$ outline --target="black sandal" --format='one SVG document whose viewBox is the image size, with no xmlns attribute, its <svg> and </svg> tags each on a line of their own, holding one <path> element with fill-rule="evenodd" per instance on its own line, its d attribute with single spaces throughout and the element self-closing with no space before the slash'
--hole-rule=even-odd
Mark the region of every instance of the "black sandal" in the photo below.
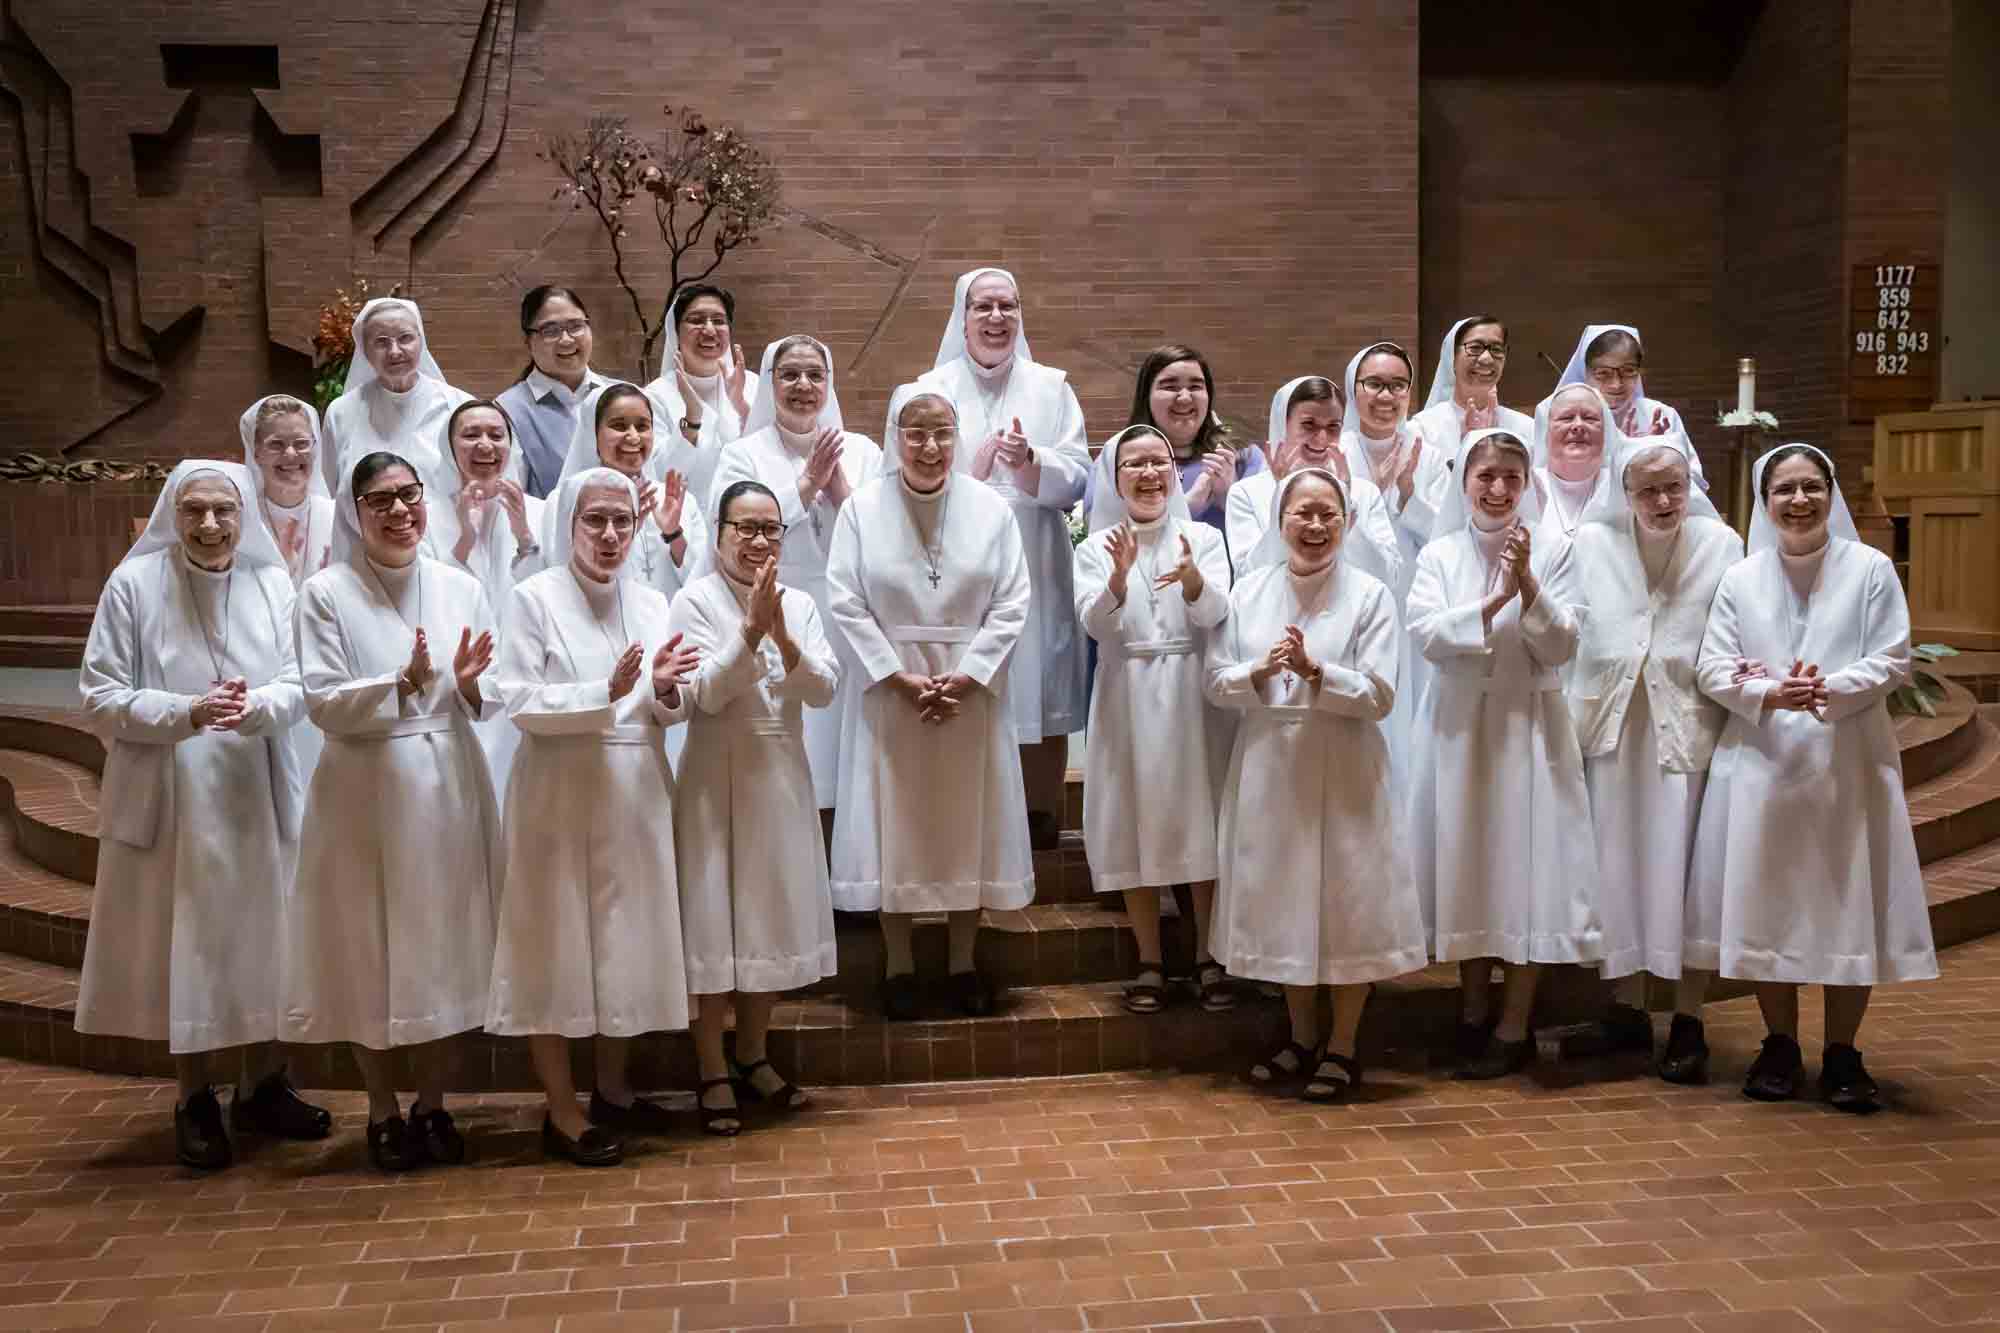
<svg viewBox="0 0 2000 1333">
<path fill-rule="evenodd" d="M 768 1058 L 762 1058 L 745 1065 L 738 1065 L 732 1060 L 730 1064 L 740 1095 L 746 1095 L 761 1104 L 767 1103 L 777 1110 L 789 1112 L 805 1109 L 812 1103 L 810 1097 L 798 1087 L 780 1075 L 781 1087 L 767 1093 L 758 1087 L 751 1076 L 760 1068 L 771 1068 L 775 1076 L 777 1072 Z"/>
<path fill-rule="evenodd" d="M 1362 1071 L 1358 1061 L 1325 1049 L 1320 1054 L 1318 1065 L 1300 1093 L 1301 1099 L 1310 1103 L 1323 1104 L 1341 1101 L 1362 1084 Z"/>
<path fill-rule="evenodd" d="M 1271 1055 L 1253 1064 L 1249 1071 L 1249 1077 L 1254 1082 L 1267 1085 L 1290 1081 L 1305 1075 L 1315 1060 L 1315 1051 L 1295 1041 L 1290 1041 Z M 1288 1068 L 1281 1062 L 1287 1054 L 1293 1057 L 1293 1064 Z"/>
<path fill-rule="evenodd" d="M 1160 964 L 1141 961 L 1138 975 L 1124 987 L 1123 1001 L 1125 1009 L 1135 1014 L 1154 1014 L 1164 1008 L 1166 998 L 1164 969 Z M 1154 980 L 1148 981 L 1150 975 Z"/>
<path fill-rule="evenodd" d="M 1236 1006 L 1237 998 L 1227 978 L 1226 971 L 1218 961 L 1211 959 L 1197 963 L 1196 977 L 1201 1006 L 1206 1012 L 1217 1013 L 1230 1011 Z"/>
<path fill-rule="evenodd" d="M 696 1107 L 703 1132 L 714 1136 L 733 1137 L 738 1135 L 742 1128 L 742 1111 L 740 1105 L 711 1108 L 702 1100 L 710 1089 L 725 1085 L 735 1091 L 735 1080 L 728 1076 L 702 1081 L 697 1092 Z M 721 1122 L 729 1122 L 725 1127 Z"/>
</svg>

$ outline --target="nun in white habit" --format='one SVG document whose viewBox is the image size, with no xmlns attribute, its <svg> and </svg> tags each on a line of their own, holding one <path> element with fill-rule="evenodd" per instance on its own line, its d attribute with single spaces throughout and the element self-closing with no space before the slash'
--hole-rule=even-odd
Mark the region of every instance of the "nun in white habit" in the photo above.
<svg viewBox="0 0 2000 1333">
<path fill-rule="evenodd" d="M 751 408 L 767 386 L 748 374 L 741 347 L 732 342 L 735 301 L 729 290 L 709 284 L 696 284 L 683 289 L 674 299 L 659 376 L 644 387 L 655 403 L 660 450 L 664 463 L 685 476 L 699 508 L 711 491 L 711 481 L 724 447 L 744 433 Z"/>
<path fill-rule="evenodd" d="M 562 479 L 599 467 L 616 471 L 634 483 L 643 517 L 620 575 L 660 591 L 670 600 L 706 570 L 712 542 L 698 492 L 687 474 L 669 466 L 653 397 L 630 383 L 616 381 L 583 400 L 578 409 L 576 427 L 562 471 Z M 561 535 L 544 532 L 540 544 L 547 551 Z"/>
<path fill-rule="evenodd" d="M 1610 505 L 1614 513 L 1623 501 L 1622 488 L 1613 481 L 1611 463 L 1629 437 L 1617 426 L 1612 410 L 1601 394 L 1590 384 L 1574 384 L 1561 387 L 1537 411 L 1532 439 L 1533 484 L 1543 507 L 1540 535 L 1554 541 L 1573 540 L 1592 505 Z M 1683 442 L 1684 436 L 1644 436 L 1639 441 Z"/>
<path fill-rule="evenodd" d="M 322 472 L 320 421 L 311 404 L 287 395 L 270 395 L 256 401 L 242 415 L 238 424 L 245 462 L 255 486 L 258 515 L 270 532 L 295 588 L 327 564 L 333 538 L 335 507 Z"/>
<path fill-rule="evenodd" d="M 823 625 L 829 617 L 826 571 L 835 522 L 841 509 L 857 488 L 880 473 L 882 450 L 866 436 L 845 431 L 829 348 L 807 335 L 792 335 L 766 347 L 759 379 L 770 388 L 753 401 L 743 436 L 722 449 L 704 509 L 712 514 L 722 491 L 741 481 L 757 481 L 777 497 L 784 531 L 778 573 L 785 586 L 811 597 Z M 845 641 L 836 636 L 835 649 L 841 654 L 840 689 L 830 706 L 812 708 L 804 714 L 805 741 L 818 807 L 824 811 L 836 805 L 841 737 L 860 685 L 859 665 L 845 655 Z"/>
<path fill-rule="evenodd" d="M 289 735 L 303 708 L 292 630 L 293 588 L 267 530 L 244 513 L 257 494 L 249 469 L 236 464 L 192 459 L 173 468 L 144 532 L 108 578 L 94 616 L 79 679 L 84 713 L 107 749 L 101 784 L 99 858 L 76 1016 L 77 1032 L 166 1042 L 176 1059 L 176 1150 L 183 1164 L 205 1169 L 229 1165 L 233 1153 L 208 1076 L 222 1066 L 206 1054 L 244 1047 L 232 1114 L 236 1127 L 300 1138 L 324 1138 L 332 1118 L 296 1097 L 277 1057 L 283 915 L 297 855 L 303 787 Z"/>
<path fill-rule="evenodd" d="M 940 393 L 955 406 L 961 437 L 954 467 L 984 482 L 1008 503 L 1019 524 L 1032 590 L 1028 618 L 1009 669 L 1008 696 L 1022 763 L 1035 846 L 1054 847 L 1062 808 L 1068 736 L 1083 725 L 1085 706 L 1085 647 L 1074 618 L 1073 553 L 1065 514 L 1083 495 L 1091 466 L 1081 406 L 1063 371 L 1032 359 L 1018 284 L 1006 270 L 984 266 L 959 276 L 934 367 L 917 381 L 921 387 Z"/>
<path fill-rule="evenodd" d="M 1285 985 L 1292 1030 L 1288 1044 L 1252 1068 L 1252 1077 L 1266 1083 L 1310 1075 L 1301 1094 L 1309 1101 L 1335 1101 L 1361 1082 L 1355 1039 L 1372 983 L 1422 968 L 1427 960 L 1424 922 L 1404 838 L 1388 746 L 1380 725 L 1392 708 L 1401 632 L 1392 592 L 1378 579 L 1342 559 L 1349 499 L 1345 485 L 1327 468 L 1296 468 L 1278 485 L 1257 568 L 1231 591 L 1228 623 L 1209 637 L 1206 690 L 1213 704 L 1242 712 L 1224 791 L 1219 824 L 1220 867 L 1214 934 L 1216 954 L 1233 975 Z M 1323 1043 L 1318 1029 L 1318 987 L 1333 987 L 1333 1024 Z"/>
<path fill-rule="evenodd" d="M 840 510 L 828 570 L 832 616 L 866 680 L 850 742 L 842 747 L 843 773 L 831 856 L 834 905 L 841 910 L 879 910 L 886 947 L 885 1011 L 894 1019 L 915 1017 L 920 1007 L 910 938 L 915 912 L 949 912 L 949 987 L 960 1009 L 975 1015 L 991 1012 L 996 998 L 973 957 L 980 909 L 1023 909 L 1035 895 L 1018 751 L 1008 714 L 1009 662 L 1029 613 L 1030 583 L 1018 522 L 1001 496 L 957 472 L 953 456 L 962 446 L 950 399 L 915 385 L 903 385 L 892 396 L 888 421 L 895 432 L 881 477 L 862 486 Z"/>
<path fill-rule="evenodd" d="M 1684 440 L 1667 436 L 1621 441 L 1609 473 L 1618 480 L 1593 499 L 1577 532 L 1572 557 L 1579 639 L 1568 688 L 1569 708 L 1579 736 L 1601 876 L 1598 903 L 1604 938 L 1603 976 L 1620 981 L 1604 1026 L 1613 1048 L 1652 1050 L 1652 1029 L 1646 1010 L 1646 975 L 1680 980 L 1675 1016 L 1658 1071 L 1671 1083 L 1705 1082 L 1707 1051 L 1700 1015 L 1706 974 L 1681 964 L 1688 869 L 1709 764 L 1726 715 L 1696 687 L 1696 664 L 1713 597 L 1725 572 L 1743 557 L 1743 543 L 1695 484 Z"/>
<path fill-rule="evenodd" d="M 1075 549 L 1076 615 L 1098 648 L 1087 735 L 1083 820 L 1084 840 L 1096 892 L 1120 892 L 1134 932 L 1140 969 L 1124 995 L 1128 1010 L 1157 1013 L 1165 999 L 1159 892 L 1162 886 L 1190 885 L 1197 979 L 1209 1004 L 1228 996 L 1223 972 L 1208 948 L 1216 868 L 1215 812 L 1227 737 L 1202 698 L 1202 655 L 1208 634 L 1228 613 L 1229 572 L 1223 537 L 1211 526 L 1192 521 L 1168 440 L 1150 426 L 1130 426 L 1111 437 L 1098 454 L 1090 537 Z"/>
<path fill-rule="evenodd" d="M 307 712 L 328 739 L 309 788 L 298 873 L 284 927 L 282 1035 L 290 1042 L 351 1042 L 369 1094 L 368 1151 L 377 1168 L 398 1172 L 427 1162 L 464 1162 L 465 1144 L 443 1102 L 453 1052 L 444 1040 L 484 1022 L 493 952 L 492 882 L 499 827 L 494 795 L 474 722 L 500 709 L 489 671 L 494 651 L 493 619 L 483 587 L 472 575 L 423 554 L 428 505 L 413 467 L 392 454 L 378 453 L 359 460 L 340 494 L 340 556 L 300 590 L 297 614 L 299 661 Z M 404 1119 L 389 1050 L 410 1045 L 419 1096 Z"/>
<path fill-rule="evenodd" d="M 1364 348 L 1351 359 L 1345 371 L 1345 412 L 1340 440 L 1351 475 L 1373 481 L 1388 507 L 1403 551 L 1402 580 L 1391 585 L 1400 604 L 1407 600 L 1409 580 L 1414 577 L 1416 555 L 1432 536 L 1441 504 L 1451 488 L 1449 465 L 1452 457 L 1430 447 L 1407 417 L 1414 373 L 1414 362 L 1400 346 L 1384 340 Z"/>
<path fill-rule="evenodd" d="M 1790 443 L 1763 455 L 1754 466 L 1755 509 L 1746 558 L 1724 574 L 1713 601 L 1698 666 L 1699 687 L 1731 713 L 1712 763 L 1694 854 L 1685 962 L 1754 983 L 1769 1034 L 1745 1081 L 1745 1095 L 1764 1101 L 1794 1097 L 1804 1076 L 1798 1033 L 1799 985 L 1817 982 L 1825 987 L 1825 1046 L 1820 1077 L 1821 1093 L 1840 1110 L 1874 1109 L 1879 1095 L 1854 1043 L 1874 985 L 1938 976 L 1924 888 L 1905 797 L 1900 754 L 1885 700 L 1910 672 L 1909 617 L 1903 592 L 1889 557 L 1860 542 L 1827 456 L 1810 446 Z"/>
<path fill-rule="evenodd" d="M 740 1130 L 734 1086 L 787 1111 L 803 1108 L 807 1098 L 771 1065 L 765 1041 L 777 995 L 835 974 L 837 963 L 826 851 L 804 739 L 803 716 L 833 701 L 840 671 L 811 596 L 781 584 L 781 546 L 789 537 L 778 496 L 759 481 L 745 479 L 724 487 L 714 511 L 721 537 L 716 570 L 696 581 L 672 605 L 671 625 L 701 660 L 685 687 L 693 705 L 674 806 L 688 984 L 697 1001 L 694 1030 L 700 1073 L 699 1110 L 706 1131 L 727 1136 Z M 725 1059 L 722 1028 L 733 1004 L 736 1015 L 735 1064 Z"/>
<path fill-rule="evenodd" d="M 1560 669 L 1575 653 L 1578 629 L 1570 604 L 1571 547 L 1537 532 L 1526 442 L 1488 427 L 1463 437 L 1433 541 L 1420 553 L 1408 605 L 1408 633 L 1435 669 L 1413 735 L 1412 829 L 1416 875 L 1439 962 L 1460 961 L 1463 1011 L 1459 1038 L 1460 1078 L 1495 1078 L 1525 1066 L 1535 1050 L 1527 1028 L 1541 964 L 1597 961 L 1603 948 L 1595 906 L 1597 866 L 1580 750 L 1562 692 Z M 1503 1010 L 1495 1024 L 1490 1014 L 1491 963 L 1506 964 Z"/>
<path fill-rule="evenodd" d="M 524 737 L 506 790 L 498 935 L 486 1027 L 492 1033 L 528 1035 L 531 1056 L 547 1097 L 543 1150 L 582 1165 L 609 1165 L 622 1157 L 621 1133 L 666 1133 L 674 1120 L 660 1104 L 634 1096 L 628 1077 L 631 1039 L 646 1032 L 687 1026 L 688 999 L 673 829 L 674 782 L 663 745 L 663 729 L 686 718 L 689 705 L 682 686 L 697 658 L 671 629 L 667 599 L 653 588 L 619 576 L 641 519 L 637 488 L 620 472 L 599 467 L 566 477 L 550 507 L 549 567 L 514 586 L 503 621 L 498 668 L 500 697 Z M 578 1109 L 566 1039 L 593 1037 L 596 1079 L 588 1116 Z"/>
<path fill-rule="evenodd" d="M 1675 407 L 1646 396 L 1642 377 L 1643 349 L 1639 332 L 1634 326 L 1619 324 L 1587 325 L 1558 380 L 1558 388 L 1573 384 L 1588 384 L 1597 389 L 1611 410 L 1613 422 L 1626 437 L 1637 438 L 1678 434 L 1688 445 L 1688 451 L 1694 458 L 1695 480 L 1706 490 L 1707 484 L 1683 420 Z M 1544 399 L 1536 410 L 1539 423 L 1552 399 Z"/>
<path fill-rule="evenodd" d="M 1525 440 L 1533 438 L 1534 418 L 1499 403 L 1498 393 L 1508 351 L 1506 326 L 1497 316 L 1480 314 L 1456 320 L 1441 342 L 1425 406 L 1411 417 L 1410 424 L 1423 436 L 1427 450 L 1440 459 L 1455 458 L 1461 438 L 1470 430 L 1499 427 Z"/>
<path fill-rule="evenodd" d="M 420 478 L 434 493 L 444 488 L 450 463 L 439 448 L 443 422 L 452 409 L 472 395 L 450 385 L 429 350 L 420 311 L 415 302 L 393 296 L 368 300 L 356 317 L 351 334 L 354 350 L 343 391 L 327 409 L 321 467 L 328 491 L 335 489 L 361 457 L 381 450 L 397 454 L 415 466 Z"/>
</svg>

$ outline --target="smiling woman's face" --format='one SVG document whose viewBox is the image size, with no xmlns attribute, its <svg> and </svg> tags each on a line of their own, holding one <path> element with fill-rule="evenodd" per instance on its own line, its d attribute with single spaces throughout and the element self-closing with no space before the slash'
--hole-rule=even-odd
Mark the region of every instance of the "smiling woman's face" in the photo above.
<svg viewBox="0 0 2000 1333">
<path fill-rule="evenodd" d="M 1340 491 L 1331 481 L 1318 475 L 1306 474 L 1288 487 L 1280 517 L 1282 535 L 1290 555 L 1290 566 L 1296 572 L 1304 573 L 1326 567 L 1334 559 L 1344 534 L 1346 514 Z"/>
<path fill-rule="evenodd" d="M 1133 434 L 1119 443 L 1116 456 L 1117 488 L 1133 520 L 1148 524 L 1158 519 L 1166 512 L 1174 473 L 1174 465 L 1171 450 L 1165 439 L 1149 430 Z"/>
<path fill-rule="evenodd" d="M 1472 449 L 1466 460 L 1464 488 L 1469 505 L 1474 514 L 1484 519 L 1489 528 L 1501 526 L 1512 520 L 1528 482 L 1528 466 L 1520 451 L 1482 441 Z"/>
</svg>

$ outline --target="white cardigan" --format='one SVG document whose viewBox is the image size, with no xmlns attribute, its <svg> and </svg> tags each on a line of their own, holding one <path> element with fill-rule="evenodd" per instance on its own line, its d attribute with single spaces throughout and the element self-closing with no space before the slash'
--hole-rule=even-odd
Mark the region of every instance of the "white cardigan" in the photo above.
<svg viewBox="0 0 2000 1333">
<path fill-rule="evenodd" d="M 1584 757 L 1599 758 L 1616 750 L 1643 661 L 1648 701 L 1662 765 L 1668 772 L 1705 772 L 1725 722 L 1724 709 L 1697 689 L 1696 667 L 1713 597 L 1724 572 L 1744 557 L 1743 542 L 1733 529 L 1713 519 L 1689 515 L 1661 584 L 1650 592 L 1636 544 L 1628 531 L 1597 522 L 1583 523 L 1575 535 L 1571 571 L 1579 594 L 1574 608 L 1581 622 L 1579 648 L 1569 677 L 1568 702 Z"/>
</svg>

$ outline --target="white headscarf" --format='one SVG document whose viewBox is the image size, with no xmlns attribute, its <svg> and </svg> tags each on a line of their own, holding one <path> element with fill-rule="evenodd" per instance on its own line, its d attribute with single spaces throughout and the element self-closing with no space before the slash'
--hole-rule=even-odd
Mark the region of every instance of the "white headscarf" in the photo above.
<svg viewBox="0 0 2000 1333">
<path fill-rule="evenodd" d="M 169 474 L 143 532 L 123 556 L 120 565 L 164 549 L 178 549 L 183 545 L 177 526 L 178 494 L 184 483 L 203 473 L 214 473 L 229 481 L 238 493 L 240 505 L 238 542 L 233 556 L 239 564 L 256 565 L 268 564 L 282 571 L 287 567 L 266 525 L 251 511 L 256 502 L 254 470 L 239 464 L 206 459 L 188 459 L 177 464 Z"/>
<path fill-rule="evenodd" d="M 1500 436 L 1518 440 L 1516 432 L 1494 426 L 1465 433 L 1451 468 L 1451 482 L 1439 504 L 1437 518 L 1430 537 L 1435 540 L 1470 526 L 1471 512 L 1465 500 L 1466 461 L 1472 451 L 1489 437 Z M 1515 513 L 1515 525 L 1532 528 L 1540 522 L 1542 507 L 1531 470 Z M 1528 450 L 1529 441 L 1519 441 L 1524 451 Z"/>
<path fill-rule="evenodd" d="M 263 477 L 256 456 L 258 415 L 263 406 L 274 398 L 283 397 L 298 403 L 300 412 L 307 420 L 313 444 L 313 451 L 309 459 L 308 496 L 325 496 L 329 494 L 323 473 L 320 456 L 323 442 L 319 415 L 310 402 L 287 395 L 267 395 L 253 403 L 239 418 L 239 434 L 244 452 L 244 464 L 249 469 L 258 494 L 262 495 Z"/>
<path fill-rule="evenodd" d="M 1393 489 L 1397 472 L 1401 469 L 1413 434 L 1406 428 L 1409 416 L 1407 398 L 1403 414 L 1397 423 L 1395 444 L 1379 462 L 1363 441 L 1360 420 L 1361 411 L 1357 393 L 1358 366 L 1370 355 L 1383 350 L 1394 351 L 1413 367 L 1413 361 L 1398 344 L 1385 340 L 1369 344 L 1351 358 L 1345 372 L 1345 409 L 1341 433 L 1342 446 L 1350 459 L 1363 459 L 1371 469 L 1371 478 L 1386 495 Z"/>
<path fill-rule="evenodd" d="M 636 517 L 644 518 L 638 515 L 639 499 L 637 489 L 627 477 L 613 469 L 597 466 L 566 475 L 548 505 L 549 528 L 544 540 L 548 553 L 550 568 L 566 568 L 572 559 L 574 516 L 583 490 L 595 486 L 622 487 L 630 497 Z M 627 557 L 629 562 L 631 548 L 628 544 Z M 639 535 L 635 526 L 634 541 Z"/>
<path fill-rule="evenodd" d="M 351 561 L 364 552 L 365 546 L 359 523 L 358 503 L 354 489 L 354 474 L 363 460 L 357 457 L 342 477 L 335 499 L 335 516 L 330 555 L 332 561 Z M 427 485 L 422 502 L 426 512 L 425 534 L 420 554 L 431 555 L 441 548 L 437 545 L 437 529 L 433 526 L 442 501 L 433 488 Z M 402 460 L 421 484 L 424 480 L 421 471 L 410 460 Z"/>
<path fill-rule="evenodd" d="M 357 315 L 352 326 L 351 335 L 354 349 L 343 389 L 343 395 L 355 393 L 378 380 L 379 376 L 364 353 L 364 330 L 370 319 L 376 314 L 394 310 L 407 314 L 415 324 L 420 342 L 419 375 L 446 384 L 445 376 L 430 352 L 420 310 L 414 302 L 398 297 L 384 297 L 369 300 Z"/>
<path fill-rule="evenodd" d="M 1600 474 L 1603 479 L 1581 517 L 1581 523 L 1596 523 L 1628 531 L 1633 525 L 1632 508 L 1624 487 L 1624 474 L 1640 456 L 1657 449 L 1664 449 L 1681 457 L 1689 472 L 1689 488 L 1686 513 L 1688 517 L 1702 517 L 1720 520 L 1720 516 L 1707 494 L 1695 481 L 1689 446 L 1679 433 L 1666 436 L 1627 437 L 1619 433 L 1615 455 L 1610 443 L 1612 436 L 1608 433 L 1606 455 L 1610 465 Z"/>
<path fill-rule="evenodd" d="M 779 348 L 796 338 L 804 339 L 820 352 L 826 367 L 825 399 L 819 412 L 817 425 L 819 429 L 844 430 L 844 421 L 836 393 L 833 359 L 829 348 L 817 339 L 806 335 L 788 335 L 767 345 L 762 356 L 759 373 L 760 391 L 752 402 L 742 428 L 742 437 L 776 425 L 777 399 L 780 389 L 775 379 L 774 364 Z"/>
<path fill-rule="evenodd" d="M 983 267 L 970 270 L 958 278 L 955 288 L 952 307 L 943 333 L 933 369 L 944 366 L 953 360 L 961 358 L 974 361 L 965 342 L 966 301 L 970 286 L 980 277 L 989 274 L 1004 277 L 1014 288 L 1018 300 L 1021 287 L 1009 271 L 995 267 Z M 1023 314 L 1019 324 L 1012 355 L 1015 362 L 1032 362 Z"/>
<path fill-rule="evenodd" d="M 646 479 L 657 482 L 663 479 L 665 470 L 663 439 L 655 401 L 638 386 L 626 381 L 613 381 L 591 391 L 578 401 L 571 443 L 559 476 L 559 481 L 577 473 L 602 466 L 597 447 L 596 426 L 597 407 L 605 395 L 615 390 L 629 391 L 644 399 L 650 412 L 655 413 L 653 447 L 642 469 Z"/>
<path fill-rule="evenodd" d="M 1308 476 L 1319 477 L 1332 483 L 1341 498 L 1344 520 L 1335 558 L 1335 565 L 1349 563 L 1349 550 L 1355 527 L 1355 517 L 1350 489 L 1329 469 L 1315 466 L 1299 467 L 1284 477 L 1274 489 L 1268 524 L 1244 566 L 1245 570 L 1258 570 L 1270 565 L 1285 565 L 1289 558 L 1289 550 L 1282 532 L 1282 514 L 1286 498 L 1295 483 Z"/>
<path fill-rule="evenodd" d="M 1283 447 L 1287 437 L 1289 411 L 1292 396 L 1301 385 L 1312 379 L 1331 378 L 1322 376 L 1312 375 L 1293 378 L 1278 389 L 1271 400 L 1266 437 L 1266 447 L 1270 455 L 1266 460 L 1275 469 L 1278 453 Z M 1343 432 L 1345 418 L 1343 414 Z"/>
<path fill-rule="evenodd" d="M 441 448 L 447 465 L 442 487 L 426 496 L 428 511 L 427 545 L 438 558 L 449 561 L 462 534 L 457 503 L 468 481 L 458 463 L 451 430 L 461 413 L 456 409 L 441 426 Z M 514 554 L 511 541 L 497 540 L 510 526 L 502 502 L 490 498 L 485 505 L 482 531 L 476 539 L 471 561 L 472 571 L 493 597 L 508 586 Z M 507 432 L 506 456 L 501 475 L 512 478 L 520 450 L 511 416 L 496 403 L 489 406 L 499 414 Z"/>
<path fill-rule="evenodd" d="M 1752 471 L 1751 490 L 1754 501 L 1746 549 L 1748 555 L 1777 546 L 1777 533 L 1763 498 L 1763 480 L 1766 469 L 1778 453 L 1793 448 L 1807 449 L 1822 461 L 1832 482 L 1827 524 L 1829 536 L 1859 542 L 1859 534 L 1839 486 L 1832 458 L 1815 447 L 1799 441 L 1773 447 L 1754 461 Z"/>
<path fill-rule="evenodd" d="M 1454 323 L 1443 338 L 1424 410 L 1441 403 L 1454 400 L 1456 386 L 1455 358 L 1457 337 L 1460 331 L 1474 320 L 1470 316 Z"/>
<path fill-rule="evenodd" d="M 902 449 L 898 417 L 905 406 L 912 400 L 921 396 L 933 397 L 944 403 L 956 425 L 958 419 L 955 406 L 947 395 L 933 388 L 913 382 L 898 386 L 892 394 L 887 415 L 887 438 L 884 442 L 882 454 L 882 475 L 887 476 L 900 476 L 902 465 Z M 962 439 L 957 442 L 952 474 L 965 470 L 957 464 L 957 455 L 966 449 L 968 443 Z M 951 483 L 948 475 L 946 485 Z"/>
<path fill-rule="evenodd" d="M 1155 436 L 1168 444 L 1170 477 L 1166 510 L 1163 517 L 1186 524 L 1193 522 L 1180 478 L 1179 467 L 1172 459 L 1171 445 L 1157 428 L 1141 424 L 1123 428 L 1104 443 L 1094 465 L 1096 474 L 1091 488 L 1092 502 L 1089 514 L 1089 529 L 1092 534 L 1124 522 L 1130 517 L 1129 508 L 1117 485 L 1116 456 L 1122 443 L 1142 434 Z"/>
<path fill-rule="evenodd" d="M 685 289 L 676 299 L 670 310 L 668 322 L 663 337 L 664 346 L 659 374 L 661 379 L 678 391 L 675 371 L 680 368 L 679 345 L 679 313 L 681 305 L 692 297 Z M 725 338 L 718 372 L 725 383 L 734 368 L 733 338 Z M 712 292 L 702 292 L 694 295 L 713 296 Z M 735 333 L 731 314 L 731 334 Z"/>
</svg>

